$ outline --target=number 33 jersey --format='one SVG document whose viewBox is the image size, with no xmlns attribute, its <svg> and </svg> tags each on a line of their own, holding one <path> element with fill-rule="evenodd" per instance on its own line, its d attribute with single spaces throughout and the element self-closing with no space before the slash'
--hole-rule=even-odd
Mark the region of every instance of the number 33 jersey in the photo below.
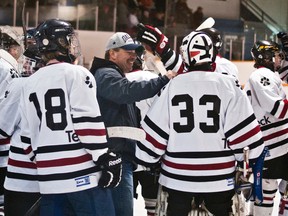
<svg viewBox="0 0 288 216">
<path fill-rule="evenodd" d="M 158 98 L 156 98 L 146 116 L 142 122 L 142 127 L 146 133 L 146 139 L 137 145 L 136 151 L 136 155 L 138 162 L 148 166 L 156 162 L 161 159 L 162 163 L 162 168 L 159 183 L 169 188 L 180 191 L 199 193 L 207 193 L 225 191 L 234 189 L 234 185 L 235 165 L 236 161 L 243 161 L 243 148 L 249 145 L 250 151 L 250 159 L 254 159 L 258 157 L 264 148 L 261 131 L 249 101 L 245 94 L 234 77 L 212 72 L 195 71 L 182 74 L 171 80 Z"/>
<path fill-rule="evenodd" d="M 107 151 L 107 146 L 106 133 L 104 124 L 101 120 L 101 116 L 96 96 L 96 83 L 94 78 L 88 70 L 83 67 L 66 63 L 58 63 L 41 68 L 26 80 L 26 84 L 22 89 L 20 102 L 21 124 L 21 141 L 23 142 L 25 152 L 36 164 L 41 194 L 52 193 L 65 193 L 83 190 L 97 186 L 100 173 L 96 171 L 94 161 L 97 161 L 98 157 Z"/>
</svg>

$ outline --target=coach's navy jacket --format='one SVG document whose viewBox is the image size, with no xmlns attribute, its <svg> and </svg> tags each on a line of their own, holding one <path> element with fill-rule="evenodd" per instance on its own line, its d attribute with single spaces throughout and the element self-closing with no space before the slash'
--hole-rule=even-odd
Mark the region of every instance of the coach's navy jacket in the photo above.
<svg viewBox="0 0 288 216">
<path fill-rule="evenodd" d="M 122 126 L 139 127 L 139 120 L 136 111 L 135 102 L 152 97 L 160 91 L 169 81 L 168 77 L 164 76 L 150 80 L 151 81 L 132 82 L 128 81 L 123 72 L 115 63 L 107 60 L 94 57 L 91 69 L 90 70 L 96 79 L 97 87 L 97 97 L 102 117 L 106 127 L 117 126 Z M 124 159 L 131 161 L 134 157 L 136 141 L 130 139 L 118 138 L 108 138 L 108 142 L 109 148 L 113 151 L 121 154 Z"/>
</svg>

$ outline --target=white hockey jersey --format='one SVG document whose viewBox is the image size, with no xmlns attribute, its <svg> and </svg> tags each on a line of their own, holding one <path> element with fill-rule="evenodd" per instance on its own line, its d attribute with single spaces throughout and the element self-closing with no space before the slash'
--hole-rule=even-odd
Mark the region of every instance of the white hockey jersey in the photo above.
<svg viewBox="0 0 288 216">
<path fill-rule="evenodd" d="M 98 181 L 101 174 L 93 161 L 97 161 L 98 157 L 108 150 L 107 146 L 106 131 L 102 121 L 98 104 L 96 97 L 96 83 L 92 74 L 85 68 L 81 66 L 64 63 L 58 63 L 41 68 L 34 74 L 27 79 L 26 84 L 23 88 L 20 101 L 21 117 L 21 140 L 24 144 L 25 153 L 36 163 L 37 170 L 40 189 L 40 194 L 66 193 L 80 191 L 94 187 L 98 185 Z"/>
<path fill-rule="evenodd" d="M 6 60 L 5 61 L 4 57 L 11 56 L 11 58 L 13 58 L 9 53 L 2 49 L 0 49 L 0 103 L 4 98 L 7 93 L 7 89 L 10 84 L 14 78 L 18 78 L 19 77 L 18 73 L 14 67 Z M 0 138 L 0 167 L 5 167 L 7 166 L 8 154 L 10 139 L 6 137 L 6 139 Z M 2 112 L 1 116 L 5 115 Z M 1 135 L 1 131 L 0 129 L 0 133 Z M 14 61 L 16 61 L 15 58 Z"/>
<path fill-rule="evenodd" d="M 20 138 L 20 114 L 19 105 L 21 89 L 24 84 L 25 84 L 26 78 L 17 78 L 19 79 L 14 79 L 8 87 L 6 96 L 0 104 L 0 113 L 2 113 L 0 120 L 0 142 L 11 137 L 10 144 L 9 158 L 7 168 L 7 173 L 4 184 L 4 188 L 8 190 L 20 192 L 39 192 L 39 184 L 37 180 L 37 175 L 36 164 L 31 161 L 29 157 L 25 153 Z"/>
<path fill-rule="evenodd" d="M 135 71 L 128 73 L 125 74 L 128 80 L 131 81 L 141 81 L 145 80 L 147 81 L 151 79 L 159 77 L 158 76 L 158 75 L 149 71 L 141 70 L 137 71 Z M 145 100 L 142 100 L 138 102 L 136 102 L 136 107 L 139 109 L 141 117 L 141 119 L 142 121 L 150 108 L 154 100 L 155 95 L 153 98 L 149 98 Z M 147 169 L 143 166 L 138 165 L 137 169 L 134 171 L 141 171 Z"/>
<path fill-rule="evenodd" d="M 146 139 L 136 147 L 136 155 L 138 162 L 148 166 L 162 159 L 162 170 L 160 176 L 159 183 L 171 189 L 187 192 L 207 193 L 225 191 L 234 189 L 234 185 L 235 165 L 236 161 L 243 161 L 243 148 L 249 145 L 250 151 L 250 159 L 255 159 L 260 155 L 264 147 L 260 128 L 254 114 L 250 103 L 245 93 L 235 81 L 234 77 L 212 72 L 195 71 L 182 74 L 171 80 L 161 94 L 159 98 L 155 99 L 142 124 L 142 126 L 146 133 Z"/>
<path fill-rule="evenodd" d="M 269 147 L 269 150 L 265 159 L 265 160 L 269 160 L 287 154 L 288 148 L 288 103 L 282 84 L 281 80 L 277 74 L 266 68 L 262 67 L 253 72 L 250 77 L 244 88 L 245 91 L 249 97 L 257 119 L 262 131 L 265 145 Z"/>
<path fill-rule="evenodd" d="M 237 78 L 238 80 L 238 69 L 236 65 L 229 60 L 220 56 L 217 55 L 215 61 L 216 65 L 215 72 L 225 74 L 231 75 Z"/>
</svg>

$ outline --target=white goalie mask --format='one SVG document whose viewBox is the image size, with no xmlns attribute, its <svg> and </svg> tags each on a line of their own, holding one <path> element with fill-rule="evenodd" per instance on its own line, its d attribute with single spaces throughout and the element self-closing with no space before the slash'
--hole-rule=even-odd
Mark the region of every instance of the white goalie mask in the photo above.
<svg viewBox="0 0 288 216">
<path fill-rule="evenodd" d="M 213 43 L 211 39 L 206 33 L 193 31 L 182 40 L 182 43 L 180 47 L 180 52 L 182 56 L 183 60 L 188 68 L 195 65 L 195 64 L 204 63 L 210 63 L 214 62 L 216 57 L 216 53 L 214 50 Z"/>
</svg>

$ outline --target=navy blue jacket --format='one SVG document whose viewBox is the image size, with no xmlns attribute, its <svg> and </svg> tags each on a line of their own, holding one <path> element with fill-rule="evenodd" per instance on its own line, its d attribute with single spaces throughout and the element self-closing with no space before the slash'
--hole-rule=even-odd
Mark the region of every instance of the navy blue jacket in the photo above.
<svg viewBox="0 0 288 216">
<path fill-rule="evenodd" d="M 136 110 L 135 102 L 152 97 L 160 91 L 169 81 L 168 77 L 164 76 L 147 81 L 135 82 L 137 81 L 129 82 L 122 70 L 114 63 L 107 60 L 94 57 L 91 69 L 90 70 L 94 76 L 97 84 L 97 99 L 99 104 L 102 117 L 106 127 L 117 126 L 122 126 L 139 127 L 139 119 Z M 113 151 L 121 154 L 123 158 L 132 161 L 134 157 L 136 141 L 134 140 L 122 138 L 108 138 L 108 146 Z"/>
</svg>

